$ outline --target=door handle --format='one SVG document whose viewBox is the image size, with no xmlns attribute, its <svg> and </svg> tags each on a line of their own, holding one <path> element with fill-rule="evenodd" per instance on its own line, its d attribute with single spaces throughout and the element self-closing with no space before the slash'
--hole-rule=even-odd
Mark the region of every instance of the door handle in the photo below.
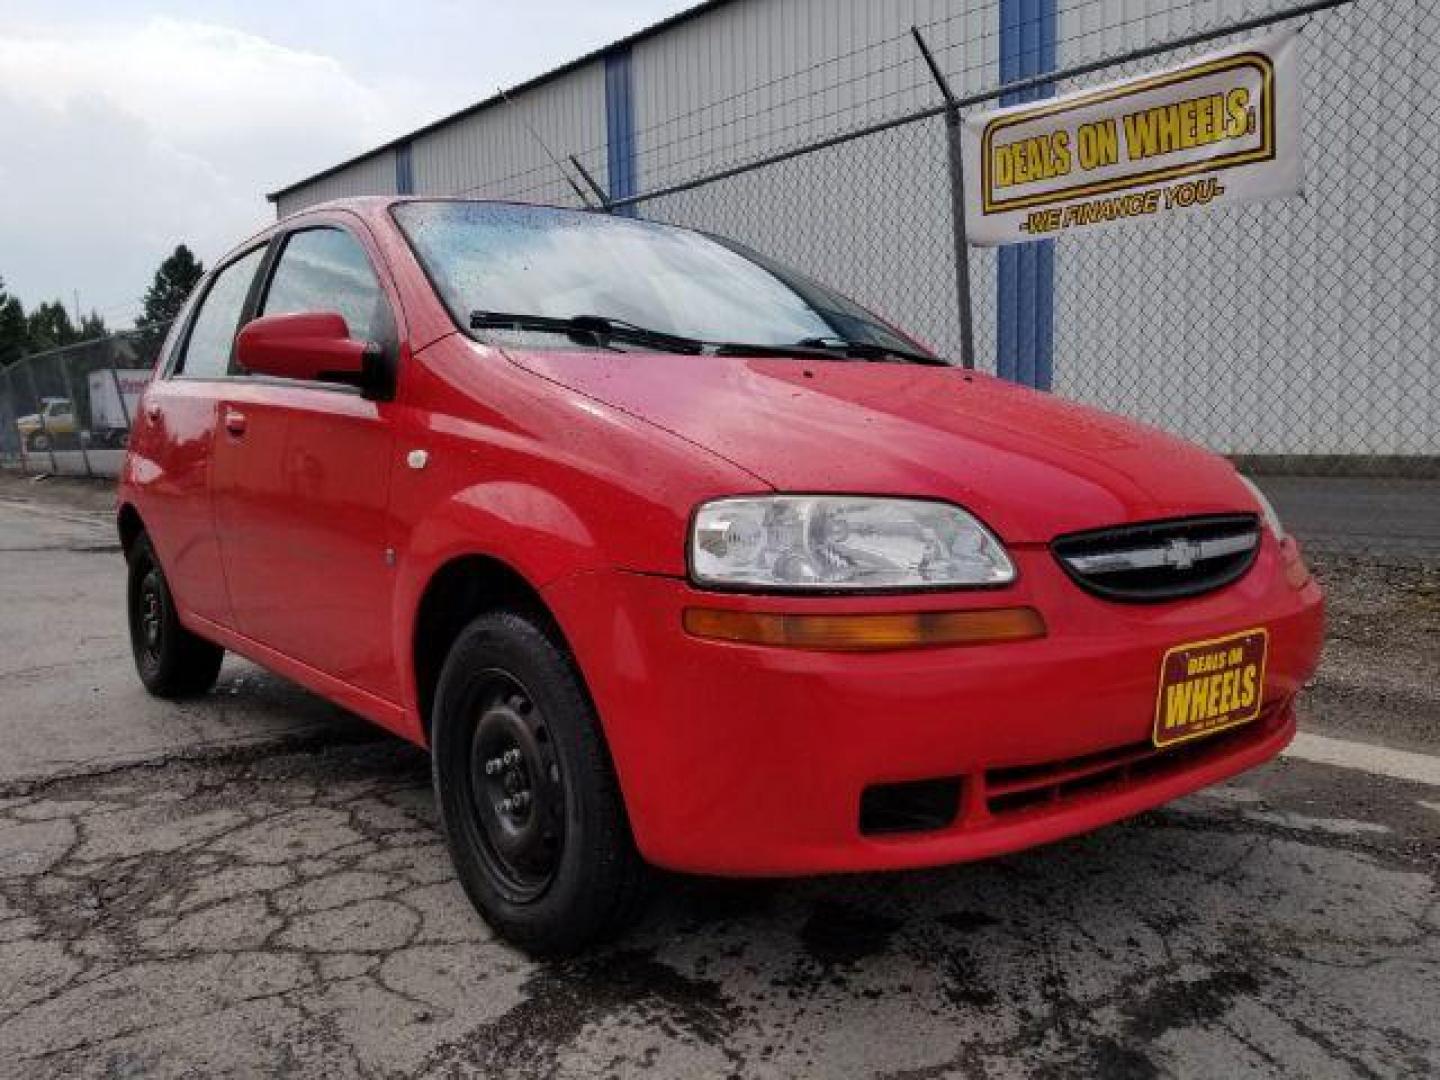
<svg viewBox="0 0 1440 1080">
<path fill-rule="evenodd" d="M 224 416 L 224 427 L 233 436 L 241 436 L 245 433 L 247 426 L 247 418 L 244 414 L 234 409 L 226 409 Z"/>
<path fill-rule="evenodd" d="M 161 408 L 159 404 L 151 403 L 146 406 L 145 411 L 148 418 L 152 421 L 159 421 L 161 414 Z"/>
</svg>

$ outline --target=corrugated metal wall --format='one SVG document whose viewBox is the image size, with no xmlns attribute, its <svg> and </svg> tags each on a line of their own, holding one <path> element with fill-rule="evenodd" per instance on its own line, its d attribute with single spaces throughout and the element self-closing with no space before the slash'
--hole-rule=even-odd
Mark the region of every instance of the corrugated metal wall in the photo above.
<svg viewBox="0 0 1440 1080">
<path fill-rule="evenodd" d="M 923 26 L 943 69 L 961 93 L 994 84 L 998 51 L 995 0 L 890 0 L 884 4 L 868 0 L 741 0 L 692 19 L 633 47 L 640 187 L 648 189 L 936 103 L 938 94 L 909 34 L 911 25 Z"/>
<path fill-rule="evenodd" d="M 598 60 L 511 98 L 511 103 L 492 106 L 414 139 L 412 146 L 415 193 L 516 198 L 528 201 L 573 204 L 576 196 L 551 163 L 536 135 L 560 158 L 576 153 L 602 185 L 606 183 L 605 150 L 606 138 L 604 64 Z"/>
<path fill-rule="evenodd" d="M 1056 0 L 1059 19 L 1058 47 L 1060 67 L 1072 66 L 1200 32 L 1242 19 L 1295 6 L 1296 0 Z"/>
<path fill-rule="evenodd" d="M 282 217 L 310 205 L 332 199 L 360 195 L 394 194 L 396 174 L 394 152 L 386 150 L 363 159 L 344 169 L 305 186 L 281 195 L 277 202 L 277 214 Z"/>
<path fill-rule="evenodd" d="M 641 191 L 936 102 L 937 94 L 908 34 L 912 24 L 924 27 L 942 67 L 961 93 L 994 84 L 998 43 L 994 0 L 896 0 L 882 4 L 866 0 L 738 0 L 634 44 L 632 58 L 636 170 Z M 419 193 L 467 193 L 573 201 L 573 196 L 525 125 L 527 120 L 559 157 L 577 154 L 603 186 L 607 184 L 604 62 L 598 60 L 514 96 L 513 105 L 495 105 L 416 138 L 412 143 L 414 188 Z M 330 197 L 394 191 L 393 155 L 386 152 L 281 197 L 282 214 Z"/>
<path fill-rule="evenodd" d="M 535 134 L 561 159 L 575 153 L 601 185 L 607 184 L 604 64 L 598 60 L 495 105 L 461 117 L 412 139 L 409 145 L 412 193 L 505 198 L 570 205 L 578 202 L 573 190 L 555 168 Z M 276 211 L 281 217 L 317 203 L 346 196 L 397 193 L 396 154 L 391 149 L 367 157 L 335 173 L 280 195 Z"/>
</svg>

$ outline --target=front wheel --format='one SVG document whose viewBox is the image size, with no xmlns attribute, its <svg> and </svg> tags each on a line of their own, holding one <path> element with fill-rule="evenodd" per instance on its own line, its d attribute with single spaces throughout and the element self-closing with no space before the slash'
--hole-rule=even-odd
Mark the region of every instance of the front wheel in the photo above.
<svg viewBox="0 0 1440 1080">
<path fill-rule="evenodd" d="M 205 693 L 215 684 L 225 654 L 222 648 L 193 634 L 180 623 L 168 583 L 148 537 L 142 534 L 135 542 L 129 554 L 128 617 L 133 656 L 140 679 L 150 693 L 163 698 L 182 698 Z"/>
<path fill-rule="evenodd" d="M 597 718 L 575 667 L 539 622 L 509 611 L 480 615 L 458 637 L 441 672 L 432 727 L 433 777 L 442 824 L 461 883 L 478 911 L 502 937 L 533 955 L 565 955 L 620 930 L 637 910 L 644 895 L 646 872 L 632 839 L 619 790 Z"/>
</svg>

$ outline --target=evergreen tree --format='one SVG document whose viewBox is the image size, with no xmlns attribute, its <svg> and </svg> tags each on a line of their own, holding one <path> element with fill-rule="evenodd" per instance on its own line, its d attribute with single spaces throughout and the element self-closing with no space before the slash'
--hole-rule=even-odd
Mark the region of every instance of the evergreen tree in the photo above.
<svg viewBox="0 0 1440 1080">
<path fill-rule="evenodd" d="M 203 266 L 186 245 L 180 244 L 160 265 L 143 299 L 143 313 L 136 321 L 137 328 L 145 328 L 167 323 L 177 317 L 190 293 L 203 275 Z"/>
<path fill-rule="evenodd" d="M 19 299 L 11 296 L 4 289 L 3 279 L 0 279 L 0 367 L 5 367 L 13 363 L 29 350 L 28 324 L 23 307 Z"/>
<path fill-rule="evenodd" d="M 79 339 L 79 333 L 71 321 L 69 314 L 62 303 L 57 301 L 43 302 L 29 313 L 27 321 L 30 350 L 38 352 L 74 343 Z"/>
<path fill-rule="evenodd" d="M 90 313 L 82 318 L 78 331 L 80 340 L 87 341 L 108 336 L 110 332 L 99 312 L 92 309 Z"/>
</svg>

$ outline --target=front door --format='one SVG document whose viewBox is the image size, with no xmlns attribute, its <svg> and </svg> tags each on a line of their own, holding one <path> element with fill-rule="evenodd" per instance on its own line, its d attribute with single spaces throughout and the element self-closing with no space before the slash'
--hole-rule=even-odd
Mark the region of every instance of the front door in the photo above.
<svg viewBox="0 0 1440 1080">
<path fill-rule="evenodd" d="M 220 405 L 215 444 L 214 509 L 236 630 L 262 645 L 392 703 L 401 700 L 391 639 L 393 576 L 386 553 L 392 536 L 388 521 L 389 480 L 394 441 L 391 404 L 367 400 L 351 387 L 248 377 L 238 370 Z M 358 238 L 336 224 L 295 230 L 279 241 L 282 246 L 256 308 L 256 315 L 338 311 L 355 337 L 395 348 L 396 330 L 390 303 Z"/>
</svg>

